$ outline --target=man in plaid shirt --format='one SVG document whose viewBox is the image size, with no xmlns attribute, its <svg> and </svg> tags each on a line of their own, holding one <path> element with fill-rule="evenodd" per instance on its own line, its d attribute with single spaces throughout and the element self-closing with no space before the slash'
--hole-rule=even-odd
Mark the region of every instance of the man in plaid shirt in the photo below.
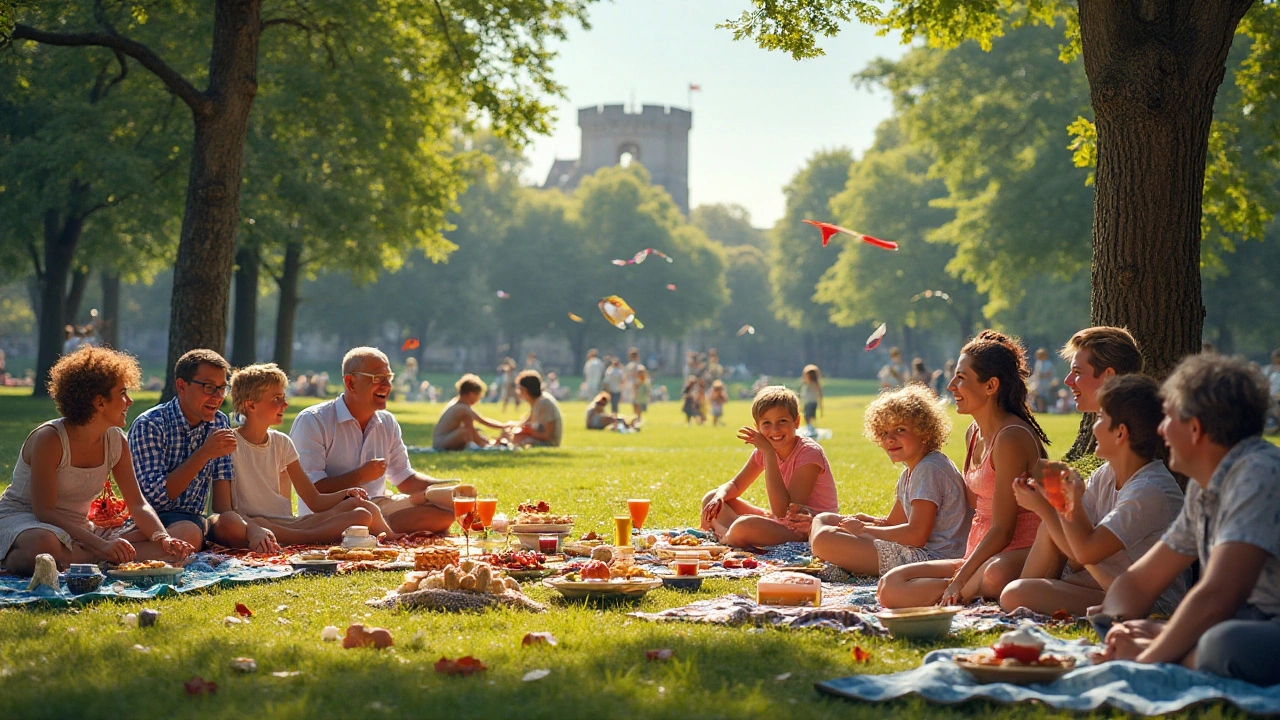
<svg viewBox="0 0 1280 720">
<path fill-rule="evenodd" d="M 214 481 L 233 479 L 232 455 L 236 446 L 236 435 L 220 408 L 227 392 L 230 367 L 226 360 L 213 350 L 197 349 L 185 353 L 175 365 L 175 397 L 167 403 L 155 406 L 138 417 L 130 428 L 128 440 L 140 488 L 171 535 L 187 540 L 198 550 L 210 529 L 205 506 Z"/>
</svg>

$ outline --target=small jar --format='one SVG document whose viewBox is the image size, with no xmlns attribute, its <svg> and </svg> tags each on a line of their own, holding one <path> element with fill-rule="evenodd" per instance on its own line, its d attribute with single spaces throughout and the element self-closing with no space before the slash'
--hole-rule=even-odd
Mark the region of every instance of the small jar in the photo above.
<svg viewBox="0 0 1280 720">
<path fill-rule="evenodd" d="M 700 567 L 700 559 L 698 553 L 685 551 L 686 552 L 677 552 L 673 564 L 673 568 L 677 577 L 697 577 Z"/>
<path fill-rule="evenodd" d="M 343 535 L 342 546 L 347 549 L 372 549 L 377 547 L 377 538 L 370 536 L 368 526 L 352 526 L 343 531 Z"/>
<path fill-rule="evenodd" d="M 538 536 L 538 552 L 542 553 L 546 555 L 558 554 L 560 550 L 560 542 L 561 536 L 550 534 L 543 534 Z"/>
</svg>

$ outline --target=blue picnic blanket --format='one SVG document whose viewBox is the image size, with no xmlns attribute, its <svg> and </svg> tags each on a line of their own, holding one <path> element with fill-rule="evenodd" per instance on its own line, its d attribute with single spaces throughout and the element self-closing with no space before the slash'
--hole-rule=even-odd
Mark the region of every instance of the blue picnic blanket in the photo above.
<svg viewBox="0 0 1280 720">
<path fill-rule="evenodd" d="M 858 675 L 830 680 L 815 685 L 819 691 L 851 699 L 879 702 L 915 694 L 933 702 L 951 704 L 976 699 L 985 699 L 1002 703 L 1039 702 L 1064 710 L 1091 711 L 1108 706 L 1124 711 L 1149 716 L 1175 712 L 1200 703 L 1226 701 L 1249 713 L 1280 716 L 1280 686 L 1265 688 L 1168 664 L 1148 665 L 1130 662 L 1113 662 L 1096 665 L 1088 665 L 1088 654 L 1098 648 L 1083 640 L 1069 641 L 1056 638 L 1037 628 L 1030 628 L 1046 643 L 1046 651 L 1077 657 L 1078 668 L 1050 684 L 1021 686 L 1004 683 L 980 684 L 949 660 L 955 655 L 973 651 L 969 649 L 938 650 L 928 654 L 921 667 L 903 672 L 881 675 Z"/>
<path fill-rule="evenodd" d="M 30 579 L 0 574 L 0 609 L 38 603 L 53 607 L 64 607 L 91 602 L 107 598 L 142 600 L 198 590 L 216 586 L 227 586 L 242 583 L 277 580 L 289 577 L 296 572 L 289 566 L 248 566 L 235 559 L 227 559 L 214 566 L 219 558 L 202 554 L 187 565 L 177 584 L 158 584 L 144 588 L 106 578 L 101 586 L 94 592 L 76 595 L 67 591 L 64 579 L 60 578 L 59 591 L 41 585 L 31 592 L 26 589 Z"/>
</svg>

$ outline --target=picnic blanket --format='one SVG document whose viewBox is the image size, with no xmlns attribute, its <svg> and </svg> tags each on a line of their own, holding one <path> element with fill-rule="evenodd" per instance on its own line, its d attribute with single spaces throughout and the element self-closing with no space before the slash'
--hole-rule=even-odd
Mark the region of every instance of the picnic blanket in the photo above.
<svg viewBox="0 0 1280 720">
<path fill-rule="evenodd" d="M 744 626 L 774 626 L 790 628 L 817 628 L 869 635 L 885 635 L 886 631 L 869 615 L 850 609 L 845 597 L 829 598 L 824 584 L 824 601 L 821 607 L 789 607 L 761 605 L 751 598 L 736 594 L 723 596 L 653 613 L 637 612 L 629 613 L 633 617 L 653 621 L 679 621 Z"/>
<path fill-rule="evenodd" d="M 1147 665 L 1130 662 L 1113 662 L 1096 665 L 1088 665 L 1088 654 L 1098 649 L 1082 640 L 1067 641 L 1056 638 L 1038 628 L 1031 628 L 1046 644 L 1046 651 L 1077 657 L 1078 668 L 1052 683 L 1020 686 L 1003 683 L 980 684 L 949 660 L 955 655 L 973 651 L 969 649 L 949 649 L 929 652 L 920 668 L 884 675 L 859 675 L 835 679 L 815 684 L 818 691 L 850 699 L 879 702 L 915 694 L 932 702 L 951 704 L 976 699 L 984 699 L 1007 704 L 1037 701 L 1062 710 L 1091 711 L 1107 706 L 1128 712 L 1150 716 L 1174 712 L 1205 702 L 1226 701 L 1249 713 L 1280 716 L 1280 686 L 1264 688 L 1241 681 L 1223 678 L 1169 664 Z"/>
<path fill-rule="evenodd" d="M 107 598 L 142 600 L 216 587 L 224 587 L 243 583 L 278 580 L 289 577 L 295 572 L 291 567 L 251 566 L 236 559 L 223 559 L 211 553 L 200 553 L 186 568 L 175 584 L 157 584 L 143 589 L 127 583 L 106 578 L 98 590 L 76 596 L 67 591 L 64 580 L 57 592 L 46 586 L 39 586 L 33 591 L 26 590 L 30 579 L 7 575 L 0 576 L 0 608 L 28 605 L 38 603 L 53 607 L 64 607 L 83 604 Z"/>
</svg>

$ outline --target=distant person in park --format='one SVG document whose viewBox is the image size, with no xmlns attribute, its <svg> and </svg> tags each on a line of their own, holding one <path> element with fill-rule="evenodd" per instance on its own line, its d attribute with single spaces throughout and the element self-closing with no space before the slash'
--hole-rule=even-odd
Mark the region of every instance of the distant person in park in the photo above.
<svg viewBox="0 0 1280 720">
<path fill-rule="evenodd" d="M 526 360 L 523 370 L 532 370 L 540 374 L 544 371 L 542 365 L 538 359 L 536 353 L 532 352 L 528 352 Z"/>
<path fill-rule="evenodd" d="M 954 560 L 964 556 L 972 515 L 961 473 L 941 450 L 951 431 L 949 416 L 928 387 L 911 383 L 901 389 L 879 395 L 864 412 L 864 435 L 883 449 L 893 463 L 904 465 L 895 487 L 893 507 L 885 517 L 860 513 L 848 516 L 828 512 L 815 517 L 809 539 L 814 555 L 857 575 L 882 575 L 900 565 L 935 560 Z"/>
<path fill-rule="evenodd" d="M 174 368 L 175 398 L 146 411 L 133 422 L 128 436 L 136 474 L 141 490 L 171 534 L 202 538 L 208 535 L 218 517 L 206 518 L 206 506 L 214 482 L 233 479 L 232 455 L 236 447 L 236 435 L 220 408 L 229 390 L 229 364 L 221 355 L 209 349 L 196 349 L 181 355 Z"/>
<path fill-rule="evenodd" d="M 1109 378 L 1096 393 L 1098 417 L 1092 430 L 1097 442 L 1096 455 L 1107 461 L 1092 474 L 1087 486 L 1073 469 L 1061 482 L 1065 505 L 1053 506 L 1042 480 L 1017 479 L 1014 490 L 1019 505 L 1038 514 L 1043 522 L 1019 580 L 1007 585 L 999 602 L 1007 612 L 1022 606 L 1047 615 L 1062 609 L 1076 616 L 1084 616 L 1088 607 L 1101 603 L 1111 582 L 1156 544 L 1181 511 L 1184 495 L 1158 455 L 1163 443 L 1157 431 L 1163 417 L 1157 382 L 1137 373 Z M 1168 616 L 1185 593 L 1185 583 L 1180 579 L 1169 585 L 1157 604 L 1157 612 Z"/>
<path fill-rule="evenodd" d="M 450 494 L 428 493 L 431 488 L 450 482 L 431 477 L 411 468 L 399 423 L 385 407 L 395 378 L 385 353 L 373 347 L 358 347 L 349 351 L 342 360 L 343 392 L 334 399 L 305 408 L 295 419 L 290 432 L 298 453 L 302 468 L 320 493 L 342 492 L 352 488 L 363 488 L 371 501 L 379 507 L 391 528 L 397 533 L 444 532 L 454 521 Z M 305 502 L 299 502 L 299 516 L 306 516 L 312 512 Z M 387 492 L 388 481 L 400 492 L 393 495 Z"/>
<path fill-rule="evenodd" d="M 1280 684 L 1280 532 L 1280 449 L 1260 437 L 1270 397 L 1265 379 L 1240 359 L 1202 353 L 1182 360 L 1162 386 L 1164 417 L 1159 430 L 1169 451 L 1169 468 L 1190 478 L 1182 511 L 1163 538 L 1112 583 L 1101 606 L 1089 609 L 1090 615 L 1102 613 L 1116 621 L 1106 636 L 1104 659 L 1176 664 L 1265 686 Z M 1144 620 L 1170 585 L 1198 558 L 1202 569 L 1199 579 L 1166 623 Z"/>
<path fill-rule="evenodd" d="M 988 329 L 963 346 L 949 390 L 955 398 L 957 412 L 974 418 L 966 434 L 965 483 L 975 508 L 963 560 L 938 560 L 901 566 L 884 575 L 878 590 L 879 602 L 887 608 L 966 603 L 976 598 L 998 598 L 1006 585 L 1019 577 L 1041 521 L 1035 513 L 1018 507 L 1013 490 L 1015 478 L 1032 473 L 1039 460 L 1047 456 L 1044 447 L 1049 441 L 1027 404 L 1027 379 L 1030 374 L 1024 349 L 1018 340 Z"/>
<path fill-rule="evenodd" d="M 610 357 L 608 361 L 608 366 L 604 376 L 604 388 L 610 395 L 611 412 L 617 415 L 621 395 L 625 384 L 623 367 L 621 361 L 615 357 Z"/>
<path fill-rule="evenodd" d="M 810 363 L 803 368 L 800 384 L 799 399 L 803 410 L 804 430 L 809 437 L 814 437 L 817 433 L 814 423 L 823 403 L 823 393 L 821 379 L 821 372 L 818 366 Z"/>
<path fill-rule="evenodd" d="M 281 544 L 333 544 L 341 542 L 343 531 L 352 525 L 367 526 L 372 535 L 393 538 L 397 535 L 387 524 L 378 506 L 371 502 L 362 487 L 321 494 L 304 471 L 291 437 L 272 428 L 283 423 L 287 403 L 288 376 L 273 363 L 247 366 L 234 372 L 231 378 L 231 398 L 234 411 L 242 418 L 233 459 L 234 479 L 214 483 L 212 505 L 219 518 L 212 532 L 212 539 L 227 547 L 244 547 L 260 553 L 279 553 Z M 293 490 L 314 513 L 298 518 L 293 511 Z"/>
<path fill-rule="evenodd" d="M 610 399 L 607 392 L 602 391 L 596 395 L 588 406 L 586 413 L 586 430 L 618 430 L 623 431 L 628 430 L 632 427 L 624 418 L 607 413 Z"/>
<path fill-rule="evenodd" d="M 586 397 L 593 398 L 600 392 L 603 387 L 605 363 L 600 359 L 598 349 L 592 348 L 587 351 L 587 358 L 584 364 L 583 371 L 586 393 Z"/>
<path fill-rule="evenodd" d="M 447 404 L 433 430 L 432 447 L 438 451 L 451 451 L 488 447 L 497 443 L 499 438 L 489 439 L 475 426 L 479 424 L 493 429 L 506 430 L 509 424 L 487 418 L 476 411 L 474 406 L 486 395 L 487 387 L 478 376 L 469 373 L 462 376 L 455 385 L 457 396 Z"/>
<path fill-rule="evenodd" d="M 520 400 L 517 394 L 515 382 L 516 370 L 515 361 L 511 358 L 505 358 L 499 366 L 497 382 L 500 388 L 500 397 L 503 413 L 507 408 L 508 402 L 513 402 L 518 410 Z"/>
<path fill-rule="evenodd" d="M 1048 350 L 1042 347 L 1037 350 L 1035 355 L 1036 361 L 1034 365 L 1031 385 L 1032 395 L 1034 401 L 1033 406 L 1036 412 L 1047 412 L 1054 401 L 1054 387 L 1056 383 L 1055 371 Z"/>
<path fill-rule="evenodd" d="M 62 355 L 68 355 L 76 350 L 82 344 L 82 339 L 79 329 L 73 325 L 66 325 L 64 328 L 64 339 L 62 347 Z"/>
<path fill-rule="evenodd" d="M 821 446 L 813 440 L 796 434 L 799 424 L 799 400 L 795 393 L 783 386 L 769 386 L 760 391 L 751 404 L 754 427 L 742 426 L 737 437 L 755 448 L 748 460 L 731 480 L 707 493 L 701 501 L 701 528 L 713 531 L 724 544 L 739 548 L 764 547 L 786 542 L 808 540 L 813 515 L 836 512 L 838 508 L 836 488 L 829 463 Z M 740 497 L 762 474 L 764 478 L 769 504 L 767 508 L 756 507 Z"/>
<path fill-rule="evenodd" d="M 706 369 L 706 377 L 710 383 L 723 378 L 725 373 L 725 368 L 721 362 L 716 348 L 708 349 Z"/>
<path fill-rule="evenodd" d="M 912 360 L 909 381 L 911 383 L 925 386 L 927 388 L 932 389 L 933 377 L 928 370 L 923 358 L 917 357 Z"/>
<path fill-rule="evenodd" d="M 715 380 L 712 385 L 708 400 L 710 407 L 713 426 L 718 426 L 723 424 L 723 417 L 724 407 L 728 401 L 728 394 L 726 386 L 723 380 Z"/>
<path fill-rule="evenodd" d="M 905 384 L 909 379 L 909 371 L 903 360 L 902 353 L 898 347 L 890 347 L 889 352 L 889 363 L 882 367 L 878 375 L 882 390 L 897 388 Z"/>
<path fill-rule="evenodd" d="M 647 412 L 652 392 L 652 384 L 650 380 L 648 369 L 643 365 L 639 365 L 637 372 L 637 380 L 635 396 L 633 403 L 634 420 L 633 424 L 638 426 L 642 422 L 645 411 Z"/>
<path fill-rule="evenodd" d="M 625 405 L 633 405 L 636 400 L 636 393 L 638 385 L 638 372 L 641 365 L 639 348 L 633 347 L 628 350 L 628 361 L 623 368 L 623 379 L 622 396 L 619 402 Z"/>
<path fill-rule="evenodd" d="M 48 553 L 63 570 L 71 563 L 124 562 L 135 560 L 181 561 L 201 544 L 201 533 L 192 525 L 179 524 L 171 535 L 143 496 L 134 473 L 130 451 L 123 430 L 132 401 L 128 391 L 138 386 L 142 373 L 133 357 L 106 348 L 86 347 L 59 359 L 50 372 L 48 390 L 61 417 L 39 425 L 23 442 L 13 469 L 12 482 L 0 497 L 0 564 L 9 573 L 31 576 L 37 555 Z M 110 477 L 114 478 L 132 520 L 118 527 L 99 527 L 88 519 L 92 503 L 109 487 Z"/>
<path fill-rule="evenodd" d="M 563 422 L 560 409 L 556 400 L 543 391 L 541 375 L 535 371 L 527 370 L 520 373 L 517 379 L 517 387 L 522 399 L 530 404 L 530 412 L 509 435 L 511 442 L 517 446 L 538 447 L 560 447 L 563 434 Z"/>
<path fill-rule="evenodd" d="M 701 426 L 704 421 L 700 409 L 701 401 L 700 378 L 690 375 L 681 390 L 682 410 L 686 417 L 686 424 L 690 425 L 696 418 Z"/>
</svg>

